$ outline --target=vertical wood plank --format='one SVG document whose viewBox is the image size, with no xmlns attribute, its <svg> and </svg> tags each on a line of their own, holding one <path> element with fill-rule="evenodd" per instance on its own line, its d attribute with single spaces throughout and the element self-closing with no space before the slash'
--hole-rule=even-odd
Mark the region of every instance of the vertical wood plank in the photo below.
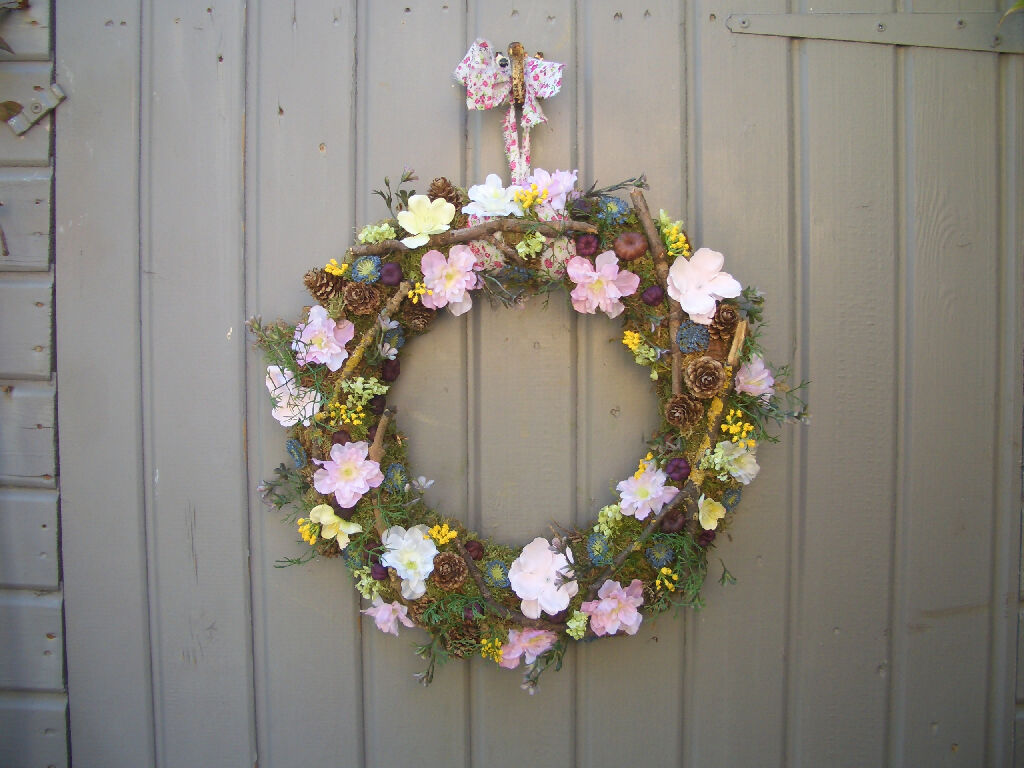
<svg viewBox="0 0 1024 768">
<path fill-rule="evenodd" d="M 44 271 L 49 268 L 50 254 L 50 230 L 52 169 L 0 169 L 0 221 L 9 251 L 8 255 L 0 254 L 0 269 Z"/>
<path fill-rule="evenodd" d="M 239 395 L 244 386 L 242 174 L 244 131 L 245 6 L 241 2 L 212 5 L 206 2 L 167 4 L 152 2 L 145 7 L 143 115 L 142 234 L 142 345 L 145 482 L 156 699 L 157 763 L 169 767 L 205 764 L 252 766 L 254 756 L 251 637 L 243 405 Z"/>
<path fill-rule="evenodd" d="M 58 114 L 61 129 L 56 144 L 56 296 L 61 310 L 57 320 L 57 368 L 69 374 L 60 383 L 62 455 L 61 480 L 62 547 L 71 728 L 77 766 L 148 765 L 154 761 L 144 521 L 141 486 L 141 441 L 138 277 L 139 273 L 138 162 L 141 17 L 137 0 L 121 0 L 99 7 L 76 3 L 59 4 L 56 74 L 69 95 Z"/>
<path fill-rule="evenodd" d="M 67 725 L 67 698 L 65 694 L 17 692 L 0 692 L 0 763 L 9 768 L 36 768 L 40 766 L 63 768 L 68 765 L 66 729 Z"/>
<path fill-rule="evenodd" d="M 53 280 L 49 274 L 27 274 L 9 273 L 0 277 L 0 379 L 49 379 L 51 371 L 53 306 Z"/>
<path fill-rule="evenodd" d="M 357 104 L 356 187 L 355 191 L 357 227 L 389 215 L 373 193 L 387 175 L 395 183 L 405 167 L 414 168 L 420 179 L 412 186 L 422 194 L 436 175 L 462 180 L 463 98 L 451 81 L 451 72 L 464 54 L 465 24 L 461 5 L 423 0 L 359 3 L 359 90 Z M 412 677 L 426 663 L 413 655 L 410 643 L 424 643 L 425 635 L 419 631 L 404 631 L 398 640 L 380 633 L 369 619 L 362 616 L 367 765 L 401 765 L 413 755 L 425 764 L 461 766 L 466 762 L 467 665 L 457 662 L 439 670 L 428 691 L 418 687 Z M 465 322 L 444 317 L 428 337 L 418 341 L 420 356 L 402 356 L 403 375 L 416 390 L 408 407 L 401 406 L 401 387 L 391 397 L 399 404 L 401 428 L 410 432 L 413 446 L 425 452 L 451 445 L 450 464 L 437 466 L 437 486 L 430 500 L 455 514 L 466 512 L 461 450 L 465 433 L 462 424 L 437 425 L 439 413 L 462 410 L 451 402 L 464 399 L 465 366 L 464 349 Z M 417 390 L 420 383 L 433 379 L 440 388 L 425 396 Z M 432 471 L 413 467 L 417 475 Z"/>
<path fill-rule="evenodd" d="M 581 181 L 585 187 L 595 180 L 602 186 L 645 173 L 652 188 L 645 194 L 654 212 L 663 207 L 677 218 L 685 218 L 685 73 L 682 7 L 669 1 L 630 6 L 604 1 L 580 5 L 580 59 L 572 66 L 579 88 Z M 578 759 L 581 766 L 629 765 L 641 751 L 651 765 L 674 765 L 680 754 L 683 734 L 684 630 L 689 614 L 671 613 L 645 623 L 636 637 L 580 644 L 577 696 Z M 621 322 L 600 316 L 579 318 L 578 477 L 577 526 L 592 524 L 599 508 L 616 500 L 613 484 L 629 475 L 646 451 L 646 441 L 659 423 L 657 400 L 645 368 L 636 365 L 621 342 Z M 652 72 L 659 72 L 657 88 L 645 83 Z M 631 52 L 628 56 L 610 55 L 619 50 Z"/>
<path fill-rule="evenodd" d="M 353 117 L 356 17 L 356 3 L 305 2 L 261 4 L 249 10 L 246 254 L 247 314 L 295 321 L 300 307 L 310 302 L 301 282 L 304 271 L 339 255 L 352 239 Z M 255 491 L 258 479 L 271 477 L 273 468 L 285 460 L 283 428 L 271 417 L 265 382 L 266 368 L 259 349 L 248 353 L 249 390 L 247 421 L 250 525 L 253 555 L 253 630 L 258 756 L 268 766 L 332 764 L 342 766 L 362 766 L 362 691 L 358 597 L 340 560 L 321 561 L 304 567 L 273 568 L 277 559 L 302 552 L 295 530 L 282 524 L 279 514 L 263 505 Z M 316 739 L 298 721 L 314 722 L 332 722 L 329 728 L 316 727 Z M 325 93 L 324 80 L 333 85 Z"/>
<path fill-rule="evenodd" d="M 26 590 L 0 590 L 0 647 L 5 650 L 0 656 L 0 687 L 27 690 L 63 691 L 63 666 L 62 595 L 58 592 L 37 593 Z"/>
<path fill-rule="evenodd" d="M 52 490 L 12 488 L 0 488 L 0 585 L 24 588 L 56 589 L 59 585 L 57 529 L 58 494 Z"/>
<path fill-rule="evenodd" d="M 54 385 L 50 382 L 6 381 L 0 383 L 0 485 L 51 488 L 55 486 L 56 462 L 56 446 L 54 441 L 55 421 L 55 398 Z"/>
</svg>

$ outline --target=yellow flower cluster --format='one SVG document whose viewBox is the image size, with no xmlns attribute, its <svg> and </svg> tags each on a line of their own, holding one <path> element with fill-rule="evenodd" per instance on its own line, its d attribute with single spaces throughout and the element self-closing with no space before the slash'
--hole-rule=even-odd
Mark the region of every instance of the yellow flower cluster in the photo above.
<svg viewBox="0 0 1024 768">
<path fill-rule="evenodd" d="M 514 199 L 527 211 L 539 203 L 545 202 L 548 196 L 548 190 L 546 189 L 539 191 L 537 186 L 534 182 L 529 189 L 520 189 L 515 192 Z"/>
<path fill-rule="evenodd" d="M 670 592 L 674 592 L 676 588 L 676 583 L 679 579 L 679 575 L 670 568 L 666 566 L 661 568 L 656 580 L 656 590 L 660 591 L 664 588 Z"/>
<path fill-rule="evenodd" d="M 643 342 L 642 336 L 636 332 L 627 330 L 623 332 L 622 342 L 630 351 L 635 353 L 637 349 Z"/>
<path fill-rule="evenodd" d="M 336 259 L 332 258 L 324 267 L 324 271 L 335 276 L 343 276 L 350 266 L 347 262 L 339 265 Z"/>
<path fill-rule="evenodd" d="M 450 529 L 448 522 L 442 525 L 434 525 L 428 532 L 430 537 L 440 545 L 446 544 L 458 537 L 457 531 Z"/>
<path fill-rule="evenodd" d="M 668 250 L 670 256 L 676 257 L 681 256 L 688 259 L 691 255 L 691 248 L 685 233 L 682 228 L 681 223 L 677 221 L 664 227 L 662 231 L 662 235 Z"/>
<path fill-rule="evenodd" d="M 639 479 L 644 473 L 647 469 L 647 462 L 653 461 L 653 454 L 649 452 L 644 456 L 646 457 L 639 462 L 637 471 L 633 474 L 635 479 Z"/>
<path fill-rule="evenodd" d="M 316 544 L 321 525 L 305 518 L 297 519 L 298 531 L 303 540 L 310 545 Z"/>
<path fill-rule="evenodd" d="M 721 431 L 731 438 L 732 443 L 737 443 L 744 442 L 749 449 L 756 448 L 756 440 L 748 437 L 754 429 L 753 425 L 744 421 L 742 412 L 736 409 L 731 408 L 724 422 L 721 426 Z"/>
<path fill-rule="evenodd" d="M 496 638 L 484 638 L 481 644 L 481 656 L 485 659 L 490 659 L 499 664 L 502 659 L 502 641 Z"/>
<path fill-rule="evenodd" d="M 425 284 L 421 282 L 417 282 L 414 288 L 407 293 L 407 298 L 411 299 L 412 303 L 415 304 L 419 302 L 421 296 L 425 294 L 429 295 L 433 295 L 433 291 L 426 288 Z"/>
<path fill-rule="evenodd" d="M 346 423 L 355 426 L 362 425 L 365 419 L 365 411 L 363 403 L 352 407 L 347 402 L 341 403 L 336 399 L 330 402 L 325 410 L 317 414 L 316 418 L 322 421 L 327 420 L 331 423 Z"/>
</svg>

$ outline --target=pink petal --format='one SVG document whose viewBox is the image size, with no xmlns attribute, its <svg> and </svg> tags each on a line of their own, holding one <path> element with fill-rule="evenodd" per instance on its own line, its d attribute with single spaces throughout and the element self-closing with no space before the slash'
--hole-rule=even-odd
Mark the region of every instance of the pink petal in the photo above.
<svg viewBox="0 0 1024 768">
<path fill-rule="evenodd" d="M 707 247 L 702 247 L 695 252 L 689 261 L 689 265 L 693 268 L 707 274 L 713 274 L 721 271 L 724 264 L 724 255 Z"/>
</svg>

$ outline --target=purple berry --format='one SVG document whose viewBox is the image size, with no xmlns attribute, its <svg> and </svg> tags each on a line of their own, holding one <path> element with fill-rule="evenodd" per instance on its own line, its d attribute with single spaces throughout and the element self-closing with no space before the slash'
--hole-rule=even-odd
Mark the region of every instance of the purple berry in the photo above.
<svg viewBox="0 0 1024 768">
<path fill-rule="evenodd" d="M 388 568 L 378 563 L 372 565 L 370 574 L 372 579 L 379 581 L 384 581 L 388 579 Z"/>
<path fill-rule="evenodd" d="M 396 286 L 402 281 L 403 275 L 401 265 L 395 262 L 386 262 L 380 266 L 380 282 L 385 285 Z"/>
<path fill-rule="evenodd" d="M 471 539 L 466 542 L 465 547 L 466 550 L 473 560 L 482 560 L 484 553 L 484 549 L 483 545 L 480 541 Z"/>
<path fill-rule="evenodd" d="M 578 255 L 586 257 L 594 255 L 598 250 L 600 246 L 599 238 L 595 234 L 589 233 L 580 234 L 576 239 L 576 251 Z"/>
<path fill-rule="evenodd" d="M 677 457 L 669 460 L 664 467 L 665 474 L 672 480 L 676 482 L 683 482 L 689 477 L 691 470 L 688 460 L 684 457 Z"/>
<path fill-rule="evenodd" d="M 352 441 L 351 435 L 347 430 L 341 429 L 332 434 L 332 444 L 338 444 L 343 445 Z"/>
<path fill-rule="evenodd" d="M 397 358 L 392 360 L 388 360 L 383 363 L 381 367 L 381 379 L 386 382 L 394 382 L 399 377 L 400 371 L 400 362 Z"/>
<path fill-rule="evenodd" d="M 382 415 L 386 407 L 386 399 L 384 395 L 376 395 L 370 399 L 369 403 L 371 412 L 376 415 Z"/>
<path fill-rule="evenodd" d="M 703 547 L 709 546 L 716 538 L 716 530 L 703 530 L 698 537 L 698 544 Z"/>
<path fill-rule="evenodd" d="M 664 291 L 659 285 L 652 285 L 644 290 L 641 296 L 641 300 L 646 304 L 650 306 L 656 306 L 662 303 L 664 298 Z"/>
</svg>

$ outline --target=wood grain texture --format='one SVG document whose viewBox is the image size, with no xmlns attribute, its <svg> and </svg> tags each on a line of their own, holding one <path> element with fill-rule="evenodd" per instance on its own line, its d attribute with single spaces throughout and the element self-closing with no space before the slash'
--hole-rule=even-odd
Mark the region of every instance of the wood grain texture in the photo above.
<svg viewBox="0 0 1024 768">
<path fill-rule="evenodd" d="M 63 691 L 63 664 L 62 595 L 58 592 L 35 592 L 24 590 L 0 590 L 0 647 L 5 650 L 0 656 L 0 688 L 46 691 Z"/>
<path fill-rule="evenodd" d="M 14 53 L 0 50 L 0 61 L 50 60 L 51 16 L 51 8 L 49 2 L 32 2 L 28 8 L 4 13 L 0 29 L 0 35 Z"/>
<path fill-rule="evenodd" d="M 51 374 L 53 305 L 53 280 L 50 274 L 14 273 L 0 274 L 0 379 L 25 379 L 48 380 Z"/>
<path fill-rule="evenodd" d="M 18 136 L 5 124 L 0 132 L 0 166 L 49 166 L 52 115 L 44 117 L 24 134 Z M 54 67 L 50 61 L 0 61 L 0 85 L 4 101 L 12 101 L 22 105 L 28 105 L 39 89 L 49 88 Z"/>
<path fill-rule="evenodd" d="M 50 229 L 52 168 L 19 169 L 0 169 L 0 220 L 9 253 L 5 256 L 0 252 L 0 270 L 23 270 L 44 271 L 48 269 L 50 260 Z"/>
<path fill-rule="evenodd" d="M 61 693 L 13 692 L 0 692 L 0 763 L 8 768 L 36 768 L 40 766 L 64 768 L 68 765 L 67 740 L 67 696 Z"/>
<path fill-rule="evenodd" d="M 0 485 L 53 488 L 55 484 L 56 460 L 54 437 L 54 385 L 50 382 L 12 381 L 0 381 Z"/>
<path fill-rule="evenodd" d="M 52 490 L 9 488 L 0 488 L 0 586 L 24 588 L 55 589 L 59 586 L 58 557 L 57 493 Z"/>
</svg>

